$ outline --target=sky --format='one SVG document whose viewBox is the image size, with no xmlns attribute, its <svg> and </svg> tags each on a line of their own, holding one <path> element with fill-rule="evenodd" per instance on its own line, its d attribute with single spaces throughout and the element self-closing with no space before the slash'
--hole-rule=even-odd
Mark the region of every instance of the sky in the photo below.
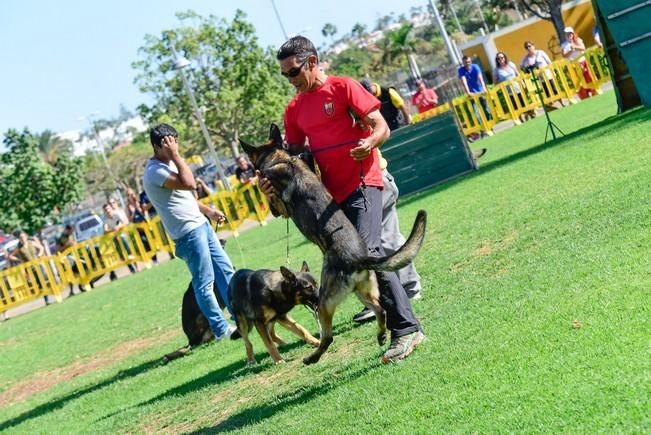
<svg viewBox="0 0 651 435">
<path fill-rule="evenodd" d="M 138 58 L 138 48 L 143 46 L 145 34 L 160 35 L 161 31 L 179 25 L 175 12 L 191 9 L 205 16 L 212 14 L 231 20 L 238 8 L 247 13 L 247 18 L 255 27 L 261 45 L 277 47 L 285 41 L 270 0 L 110 0 L 100 1 L 78 0 L 0 0 L 0 42 L 4 64 L 0 71 L 0 136 L 10 129 L 28 127 L 33 133 L 48 129 L 58 132 L 86 129 L 89 121 L 78 120 L 83 116 L 98 112 L 101 119 L 118 117 L 120 104 L 133 112 L 139 104 L 151 102 L 133 83 L 135 73 L 130 64 Z M 412 6 L 426 6 L 427 0 L 330 0 L 318 2 L 302 2 L 295 0 L 274 0 L 284 26 L 289 35 L 300 33 L 314 41 L 317 47 L 325 41 L 320 31 L 326 23 L 333 23 L 338 29 L 339 36 L 349 32 L 357 21 L 364 24 L 371 30 L 379 17 L 391 13 L 408 13 Z"/>
</svg>

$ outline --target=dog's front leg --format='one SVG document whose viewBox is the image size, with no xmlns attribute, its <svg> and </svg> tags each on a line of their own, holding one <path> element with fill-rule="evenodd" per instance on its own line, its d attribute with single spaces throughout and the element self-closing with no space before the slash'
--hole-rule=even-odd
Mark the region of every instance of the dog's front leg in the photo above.
<svg viewBox="0 0 651 435">
<path fill-rule="evenodd" d="M 264 322 L 260 320 L 255 320 L 255 326 L 263 341 L 270 355 L 275 363 L 285 362 L 284 361 L 274 343 Z"/>
<path fill-rule="evenodd" d="M 321 325 L 320 336 L 320 343 L 317 349 L 311 354 L 303 359 L 304 364 L 309 365 L 318 362 L 320 358 L 327 350 L 330 345 L 333 341 L 332 326 L 332 321 L 334 313 L 334 307 L 330 307 L 325 304 L 320 303 L 318 310 L 320 325 Z"/>
<path fill-rule="evenodd" d="M 241 317 L 237 317 L 237 322 L 238 328 L 243 339 L 246 351 L 246 357 L 247 365 L 253 365 L 257 364 L 257 362 L 254 355 L 252 343 L 250 341 L 248 336 L 250 329 L 250 324 L 247 320 L 240 316 Z"/>
</svg>

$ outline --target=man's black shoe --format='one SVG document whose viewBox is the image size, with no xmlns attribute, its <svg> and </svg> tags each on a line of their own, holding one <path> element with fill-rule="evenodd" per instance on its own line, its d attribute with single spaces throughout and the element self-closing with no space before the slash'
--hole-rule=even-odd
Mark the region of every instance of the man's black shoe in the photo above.
<svg viewBox="0 0 651 435">
<path fill-rule="evenodd" d="M 230 336 L 230 340 L 236 340 L 241 338 L 242 337 L 240 332 L 239 329 L 236 329 Z"/>
<path fill-rule="evenodd" d="M 354 315 L 353 320 L 354 322 L 359 323 L 364 323 L 372 320 L 375 318 L 375 314 L 372 310 L 368 308 L 364 308 L 363 310 Z"/>
</svg>

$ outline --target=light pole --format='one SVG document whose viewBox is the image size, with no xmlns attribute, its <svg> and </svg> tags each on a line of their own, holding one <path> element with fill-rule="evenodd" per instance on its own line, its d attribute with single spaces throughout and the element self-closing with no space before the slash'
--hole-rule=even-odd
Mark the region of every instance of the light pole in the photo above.
<svg viewBox="0 0 651 435">
<path fill-rule="evenodd" d="M 178 55 L 173 43 L 170 40 L 170 48 L 175 59 L 173 69 L 179 71 L 185 90 L 189 97 L 194 111 L 200 126 L 203 136 L 214 159 L 218 175 L 226 190 L 231 190 L 230 184 L 222 169 L 222 165 L 204 121 L 202 112 L 199 108 L 193 91 L 189 84 L 183 68 L 187 67 L 191 62 L 187 59 Z"/>
<path fill-rule="evenodd" d="M 440 32 L 442 36 L 447 49 L 450 60 L 453 65 L 457 65 L 460 64 L 460 60 L 458 57 L 457 53 L 452 44 L 444 24 L 441 18 L 438 10 L 434 0 L 429 0 L 429 3 Z"/>
<path fill-rule="evenodd" d="M 95 138 L 96 143 L 99 148 L 101 152 L 102 158 L 107 170 L 109 176 L 113 181 L 114 185 L 120 204 L 123 209 L 125 208 L 125 203 L 120 190 L 119 186 L 119 182 L 115 179 L 114 174 L 109 164 L 106 156 L 104 144 L 95 123 L 94 123 L 92 118 L 99 114 L 97 112 L 90 113 L 91 114 L 77 118 L 78 121 L 82 121 L 87 120 L 90 125 Z"/>
<path fill-rule="evenodd" d="M 289 39 L 284 27 L 279 13 L 276 7 L 274 0 L 271 0 L 271 3 L 273 8 L 278 22 L 281 28 L 285 40 L 287 40 Z"/>
</svg>

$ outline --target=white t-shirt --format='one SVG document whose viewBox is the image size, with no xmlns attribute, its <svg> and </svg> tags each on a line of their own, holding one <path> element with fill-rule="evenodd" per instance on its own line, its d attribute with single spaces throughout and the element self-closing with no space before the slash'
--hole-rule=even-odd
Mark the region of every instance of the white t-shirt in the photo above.
<svg viewBox="0 0 651 435">
<path fill-rule="evenodd" d="M 168 189 L 162 186 L 171 174 L 179 174 L 174 162 L 167 164 L 153 158 L 148 161 L 143 178 L 145 192 L 159 215 L 165 228 L 173 240 L 177 240 L 186 234 L 205 223 L 207 219 L 200 211 L 197 201 L 190 190 L 184 190 Z"/>
<path fill-rule="evenodd" d="M 114 209 L 112 218 L 104 214 L 102 218 L 103 222 L 107 225 L 108 231 L 116 230 L 119 226 L 123 226 L 128 224 L 128 220 L 124 212 L 120 209 Z"/>
</svg>

